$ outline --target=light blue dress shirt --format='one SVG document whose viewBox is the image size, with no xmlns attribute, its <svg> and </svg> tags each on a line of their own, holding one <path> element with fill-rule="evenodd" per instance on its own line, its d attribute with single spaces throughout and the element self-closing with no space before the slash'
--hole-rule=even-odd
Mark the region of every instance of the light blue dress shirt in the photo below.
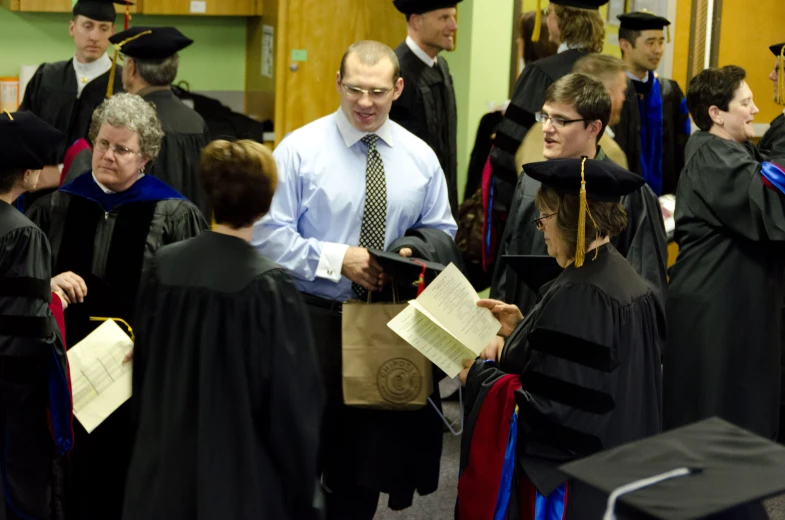
<svg viewBox="0 0 785 520">
<path fill-rule="evenodd" d="M 343 257 L 348 246 L 358 246 L 365 198 L 367 147 L 361 140 L 366 134 L 353 127 L 340 108 L 334 113 L 294 131 L 281 142 L 273 154 L 278 168 L 278 185 L 269 213 L 254 225 L 253 245 L 260 253 L 289 270 L 299 290 L 330 300 L 344 301 L 354 297 L 350 280 L 340 274 Z M 434 228 L 442 230 L 454 238 L 457 228 L 450 209 L 445 178 L 436 155 L 426 143 L 389 119 L 375 133 L 380 137 L 377 147 L 384 165 L 387 195 L 385 248 L 411 228 Z"/>
</svg>

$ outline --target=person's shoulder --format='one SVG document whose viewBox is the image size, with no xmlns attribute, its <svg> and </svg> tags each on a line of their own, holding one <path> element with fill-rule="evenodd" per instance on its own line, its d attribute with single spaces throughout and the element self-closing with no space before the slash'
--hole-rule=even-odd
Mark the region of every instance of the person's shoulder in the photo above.
<svg viewBox="0 0 785 520">
<path fill-rule="evenodd" d="M 438 158 L 432 148 L 427 143 L 395 121 L 389 120 L 388 123 L 390 125 L 394 146 L 400 146 L 404 148 L 409 155 L 419 157 L 429 162 L 436 161 L 438 162 Z"/>
<path fill-rule="evenodd" d="M 319 143 L 324 141 L 324 137 L 326 132 L 333 130 L 337 131 L 336 114 L 331 113 L 299 128 L 286 135 L 276 149 L 280 148 L 285 149 L 295 148 L 301 150 L 305 147 L 309 149 L 316 148 L 315 144 Z"/>
</svg>

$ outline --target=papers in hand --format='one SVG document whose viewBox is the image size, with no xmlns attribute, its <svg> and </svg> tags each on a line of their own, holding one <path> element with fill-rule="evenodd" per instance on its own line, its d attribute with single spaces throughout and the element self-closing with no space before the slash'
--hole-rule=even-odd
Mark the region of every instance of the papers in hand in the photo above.
<svg viewBox="0 0 785 520">
<path fill-rule="evenodd" d="M 123 364 L 122 360 L 133 348 L 133 342 L 114 321 L 107 320 L 76 345 L 67 351 L 71 374 L 74 415 L 89 434 L 107 418 L 131 396 L 131 383 L 132 363 Z"/>
<path fill-rule="evenodd" d="M 496 335 L 502 326 L 488 309 L 476 306 L 476 302 L 480 299 L 471 284 L 454 264 L 450 265 L 434 279 L 417 299 L 409 302 L 409 306 L 387 324 L 390 328 L 445 372 L 448 377 L 454 377 L 463 369 L 462 360 L 476 358 Z"/>
</svg>

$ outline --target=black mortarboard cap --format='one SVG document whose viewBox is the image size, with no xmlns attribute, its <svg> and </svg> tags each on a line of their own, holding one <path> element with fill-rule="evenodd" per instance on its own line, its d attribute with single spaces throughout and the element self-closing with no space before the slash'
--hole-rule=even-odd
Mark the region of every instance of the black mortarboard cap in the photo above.
<svg viewBox="0 0 785 520">
<path fill-rule="evenodd" d="M 738 513 L 758 510 L 765 515 L 758 501 L 785 492 L 785 447 L 715 417 L 616 448 L 561 466 L 560 470 L 577 480 L 612 498 L 619 494 L 612 511 L 606 511 L 606 518 L 641 518 L 653 518 L 667 520 L 683 520 L 703 518 L 743 518 Z M 629 492 L 621 495 L 622 485 Z"/>
<path fill-rule="evenodd" d="M 620 22 L 620 28 L 634 31 L 653 30 L 661 30 L 665 27 L 670 25 L 670 21 L 664 17 L 658 16 L 648 11 L 644 10 L 618 15 L 617 16 Z"/>
<path fill-rule="evenodd" d="M 455 6 L 462 0 L 393 0 L 394 6 L 402 13 L 407 15 L 420 14 L 435 10 Z"/>
<path fill-rule="evenodd" d="M 369 253 L 374 257 L 383 269 L 385 273 L 389 275 L 398 283 L 407 285 L 417 283 L 425 266 L 425 274 L 424 279 L 426 284 L 430 283 L 435 277 L 445 269 L 445 266 L 441 264 L 412 258 L 402 257 L 397 253 L 389 252 L 373 249 L 369 249 Z"/>
<path fill-rule="evenodd" d="M 39 118 L 31 112 L 24 111 L 14 113 L 0 112 L 0 155 L 3 169 L 42 169 L 47 163 L 47 159 L 66 137 L 63 133 Z"/>
<path fill-rule="evenodd" d="M 565 7 L 569 7 L 593 10 L 598 10 L 602 6 L 608 3 L 610 0 L 550 0 L 550 3 L 560 5 Z"/>
<path fill-rule="evenodd" d="M 554 257 L 546 255 L 502 255 L 502 259 L 533 292 L 538 293 L 541 287 L 545 284 L 555 279 L 563 270 Z"/>
<path fill-rule="evenodd" d="M 777 44 L 772 45 L 769 47 L 770 51 L 774 54 L 774 56 L 779 58 L 785 45 L 785 43 L 779 43 Z"/>
<path fill-rule="evenodd" d="M 779 43 L 769 47 L 770 51 L 778 58 L 778 79 L 777 92 L 775 102 L 782 105 L 785 104 L 785 43 Z"/>
<path fill-rule="evenodd" d="M 134 27 L 127 30 L 117 33 L 109 38 L 110 42 L 118 47 L 121 53 L 132 58 L 143 59 L 161 59 L 170 57 L 194 42 L 174 27 Z"/>
<path fill-rule="evenodd" d="M 587 199 L 608 202 L 619 202 L 622 196 L 633 192 L 643 186 L 645 180 L 640 176 L 634 174 L 610 161 L 586 159 L 583 175 L 585 181 L 586 195 Z M 581 189 L 583 159 L 556 159 L 526 164 L 522 167 L 526 174 L 545 185 L 562 193 L 571 194 L 578 196 Z"/>
<path fill-rule="evenodd" d="M 116 16 L 115 4 L 126 6 L 126 0 L 80 0 L 73 6 L 73 16 L 81 15 L 96 21 L 115 22 Z M 128 2 L 128 5 L 134 5 L 134 2 Z"/>
</svg>

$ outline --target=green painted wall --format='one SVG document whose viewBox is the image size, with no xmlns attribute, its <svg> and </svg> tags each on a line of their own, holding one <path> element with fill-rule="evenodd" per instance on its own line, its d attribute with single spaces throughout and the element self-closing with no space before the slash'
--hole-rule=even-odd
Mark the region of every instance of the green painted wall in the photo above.
<svg viewBox="0 0 785 520">
<path fill-rule="evenodd" d="M 246 17 L 189 17 L 133 15 L 131 25 L 144 26 L 175 26 L 196 43 L 181 52 L 181 63 L 177 79 L 188 81 L 192 90 L 231 90 L 244 91 L 245 73 L 245 55 Z M 0 65 L 0 76 L 18 76 L 20 64 L 35 64 L 48 61 L 59 61 L 73 57 L 73 44 L 68 32 L 69 13 L 16 13 L 0 7 Z"/>
<path fill-rule="evenodd" d="M 492 106 L 499 105 L 509 98 L 509 74 L 513 36 L 513 24 L 514 0 L 465 0 L 459 4 L 457 48 L 453 53 L 444 53 L 454 78 L 458 113 L 458 166 L 459 198 L 463 199 L 463 194 L 470 154 L 473 147 L 479 122 L 483 115 L 490 111 Z"/>
</svg>

